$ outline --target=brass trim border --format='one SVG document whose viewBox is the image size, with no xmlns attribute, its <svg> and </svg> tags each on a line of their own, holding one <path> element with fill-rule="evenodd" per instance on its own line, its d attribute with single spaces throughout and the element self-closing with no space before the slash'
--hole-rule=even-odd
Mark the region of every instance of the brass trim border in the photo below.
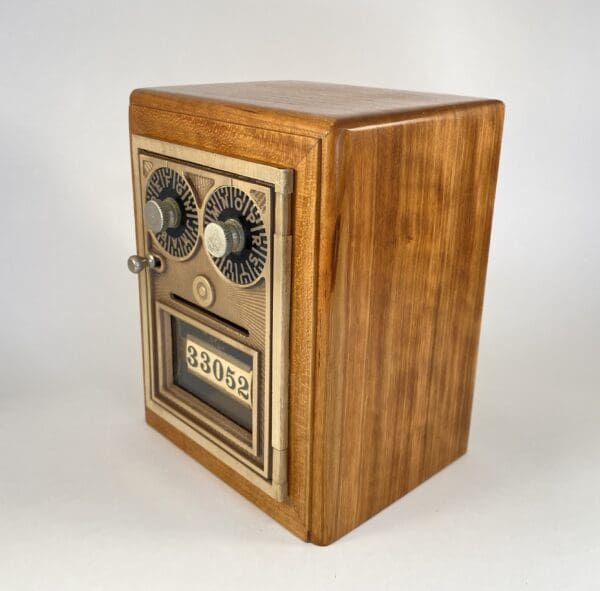
<svg viewBox="0 0 600 591">
<path fill-rule="evenodd" d="M 160 375 L 153 371 L 152 338 L 152 303 L 150 299 L 150 274 L 147 270 L 139 276 L 146 406 L 156 414 L 277 501 L 284 501 L 287 496 L 288 436 L 289 340 L 290 290 L 292 240 L 291 231 L 291 200 L 294 180 L 293 170 L 283 169 L 132 134 L 131 141 L 137 252 L 142 256 L 148 254 L 148 243 L 144 229 L 142 214 L 141 175 L 139 159 L 139 151 L 147 151 L 166 158 L 203 166 L 272 186 L 274 194 L 272 235 L 271 297 L 267 299 L 266 314 L 270 332 L 265 339 L 264 380 L 265 399 L 270 398 L 270 404 L 266 404 L 264 423 L 271 431 L 263 433 L 265 449 L 271 451 L 263 457 L 266 474 L 260 474 L 230 447 L 217 444 L 153 397 L 153 375 Z M 158 331 L 161 324 L 156 317 Z M 253 447 L 257 446 L 255 433 Z M 157 306 L 167 307 L 157 301 Z M 186 321 L 194 320 L 186 316 Z"/>
</svg>

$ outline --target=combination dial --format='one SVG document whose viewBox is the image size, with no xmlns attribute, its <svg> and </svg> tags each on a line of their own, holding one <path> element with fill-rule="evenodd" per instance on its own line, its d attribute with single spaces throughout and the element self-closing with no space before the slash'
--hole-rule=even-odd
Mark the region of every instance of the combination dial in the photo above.
<svg viewBox="0 0 600 591">
<path fill-rule="evenodd" d="M 248 286 L 257 282 L 261 276 L 267 259 L 268 247 L 268 237 L 259 208 L 250 196 L 240 189 L 232 186 L 220 186 L 206 200 L 203 219 L 204 231 L 204 244 L 213 263 L 226 278 L 239 285 Z"/>
<path fill-rule="evenodd" d="M 145 225 L 155 236 L 157 241 L 164 250 L 173 257 L 182 259 L 188 257 L 193 251 L 198 241 L 198 212 L 195 199 L 191 189 L 184 177 L 171 168 L 162 167 L 155 170 L 148 179 L 146 191 L 146 201 L 143 212 Z"/>
</svg>

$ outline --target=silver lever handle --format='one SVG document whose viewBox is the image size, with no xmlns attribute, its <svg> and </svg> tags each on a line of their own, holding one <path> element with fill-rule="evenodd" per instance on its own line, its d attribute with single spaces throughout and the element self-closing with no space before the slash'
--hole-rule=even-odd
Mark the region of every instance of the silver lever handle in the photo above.
<svg viewBox="0 0 600 591">
<path fill-rule="evenodd" d="M 138 274 L 146 268 L 152 269 L 158 266 L 159 262 L 158 258 L 151 254 L 148 254 L 147 257 L 142 257 L 138 255 L 133 255 L 128 258 L 127 262 L 128 270 L 135 274 Z"/>
</svg>

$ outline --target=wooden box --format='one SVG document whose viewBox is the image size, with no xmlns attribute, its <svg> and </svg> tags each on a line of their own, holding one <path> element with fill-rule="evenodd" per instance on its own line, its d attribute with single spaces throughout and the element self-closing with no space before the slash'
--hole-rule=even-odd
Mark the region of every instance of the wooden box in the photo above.
<svg viewBox="0 0 600 591">
<path fill-rule="evenodd" d="M 323 546 L 336 540 L 465 453 L 467 447 L 485 277 L 503 120 L 503 105 L 500 101 L 318 83 L 281 81 L 171 87 L 135 90 L 130 97 L 130 134 L 238 159 L 292 170 L 289 347 L 287 494 L 283 501 L 272 497 L 148 407 L 146 413 L 148 423 L 300 538 Z M 144 246 L 138 232 L 138 249 Z"/>
</svg>

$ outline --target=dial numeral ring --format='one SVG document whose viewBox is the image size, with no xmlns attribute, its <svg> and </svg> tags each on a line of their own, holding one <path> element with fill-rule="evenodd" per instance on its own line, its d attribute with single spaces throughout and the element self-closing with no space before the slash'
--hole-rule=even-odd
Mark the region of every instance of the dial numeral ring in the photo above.
<svg viewBox="0 0 600 591">
<path fill-rule="evenodd" d="M 157 242 L 167 254 L 178 259 L 185 259 L 193 253 L 198 242 L 199 234 L 199 214 L 194 195 L 190 186 L 183 176 L 173 169 L 168 167 L 162 167 L 155 170 L 148 179 L 146 187 L 146 205 L 151 204 L 155 205 L 155 214 L 166 205 L 177 208 L 179 216 L 173 216 L 177 224 L 173 227 L 166 227 L 153 234 Z"/>
<path fill-rule="evenodd" d="M 255 284 L 261 277 L 268 255 L 268 237 L 262 216 L 259 208 L 253 199 L 241 189 L 231 186 L 221 186 L 214 190 L 207 199 L 204 206 L 203 225 L 205 233 L 208 225 L 210 234 L 218 236 L 217 226 L 222 229 L 223 240 L 228 240 L 227 227 L 231 226 L 233 222 L 241 228 L 243 238 L 241 246 L 237 248 L 228 248 L 227 244 L 221 249 L 214 247 L 213 253 L 221 251 L 227 253 L 223 256 L 216 256 L 207 251 L 208 256 L 221 274 L 234 283 L 243 286 L 249 286 Z"/>
</svg>

